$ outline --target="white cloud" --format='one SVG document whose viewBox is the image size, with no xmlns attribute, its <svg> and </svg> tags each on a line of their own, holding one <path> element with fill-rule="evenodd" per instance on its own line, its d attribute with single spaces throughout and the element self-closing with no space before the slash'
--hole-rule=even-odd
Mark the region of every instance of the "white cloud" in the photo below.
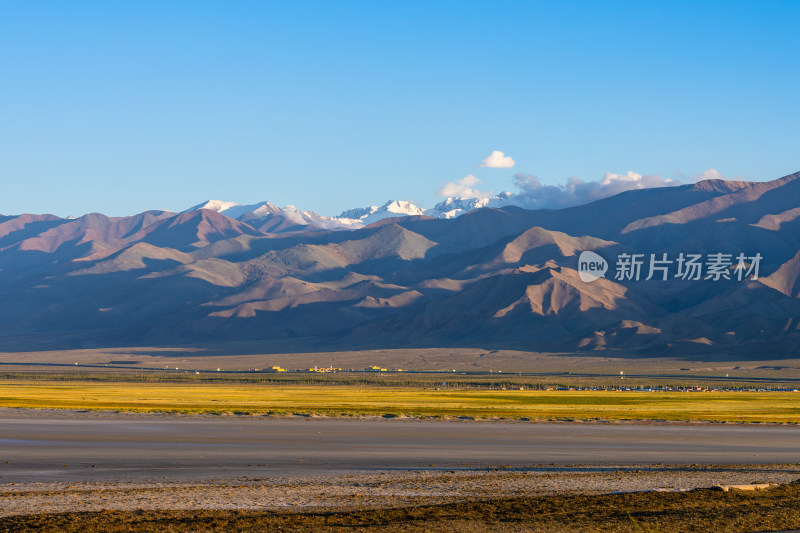
<svg viewBox="0 0 800 533">
<path fill-rule="evenodd" d="M 502 151 L 495 150 L 479 164 L 480 167 L 495 168 L 511 168 L 515 165 L 515 161 L 510 156 L 506 156 Z"/>
<path fill-rule="evenodd" d="M 699 175 L 695 177 L 695 181 L 700 181 L 712 179 L 726 180 L 727 178 L 723 174 L 716 169 L 711 168 L 704 171 Z"/>
<path fill-rule="evenodd" d="M 492 193 L 478 190 L 472 187 L 480 183 L 481 180 L 470 174 L 459 180 L 444 183 L 436 193 L 443 197 L 481 198 L 489 197 Z"/>
<path fill-rule="evenodd" d="M 616 174 L 607 172 L 601 182 L 603 192 L 604 196 L 614 195 L 627 190 L 671 186 L 677 185 L 681 183 L 677 180 L 662 177 L 658 175 L 643 175 L 629 170 L 626 174 Z"/>
<path fill-rule="evenodd" d="M 681 172 L 677 172 L 676 175 L 679 179 L 693 183 L 706 180 L 724 180 L 728 181 L 733 180 L 747 180 L 747 178 L 741 177 L 732 177 L 723 175 L 720 171 L 714 168 L 710 168 L 697 175 L 688 175 Z"/>
<path fill-rule="evenodd" d="M 575 177 L 570 177 L 564 184 L 554 185 L 545 185 L 535 176 L 519 173 L 514 176 L 514 182 L 520 193 L 513 195 L 513 203 L 530 209 L 549 208 L 561 208 L 584 204 L 621 193 L 629 190 L 680 185 L 681 181 L 670 179 L 665 179 L 657 175 L 644 175 L 631 171 L 623 174 L 606 173 L 602 179 L 597 181 L 584 181 Z"/>
<path fill-rule="evenodd" d="M 717 170 L 712 168 L 693 178 L 683 176 L 679 179 L 663 178 L 659 175 L 648 175 L 630 171 L 620 174 L 608 172 L 600 179 L 593 181 L 585 181 L 576 177 L 570 177 L 564 183 L 551 185 L 542 183 L 536 176 L 517 172 L 514 176 L 514 184 L 519 191 L 503 198 L 502 205 L 512 204 L 531 209 L 555 209 L 580 205 L 612 196 L 623 192 L 632 190 L 675 186 L 708 179 L 728 179 Z M 468 175 L 459 180 L 444 183 L 437 192 L 440 196 L 447 197 L 478 198 L 491 198 L 492 192 L 478 190 L 476 187 L 481 181 L 473 175 Z M 497 154 L 504 158 L 503 153 L 495 151 L 485 162 Z"/>
</svg>

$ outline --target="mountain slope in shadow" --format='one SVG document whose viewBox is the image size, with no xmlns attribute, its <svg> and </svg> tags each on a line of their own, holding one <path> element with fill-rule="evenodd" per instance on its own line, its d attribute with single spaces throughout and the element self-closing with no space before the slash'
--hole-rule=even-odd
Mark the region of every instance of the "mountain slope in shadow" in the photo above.
<svg viewBox="0 0 800 533">
<path fill-rule="evenodd" d="M 248 339 L 295 339 L 341 349 L 350 347 L 449 346 L 511 347 L 532 351 L 614 353 L 642 356 L 719 355 L 756 358 L 797 357 L 800 353 L 800 181 L 799 173 L 765 183 L 713 180 L 682 186 L 631 191 L 580 206 L 557 210 L 527 210 L 517 207 L 479 209 L 449 220 L 418 216 L 388 218 L 356 230 L 332 230 L 294 222 L 269 213 L 242 221 L 205 208 L 178 214 L 153 210 L 126 218 L 91 214 L 74 219 L 28 214 L 0 218 L 0 341 L 27 337 L 98 345 L 190 343 Z M 732 263 L 720 280 L 675 277 L 679 254 L 715 254 L 761 256 L 758 279 L 738 279 Z M 586 283 L 578 273 L 578 259 L 582 251 L 594 251 L 609 262 L 606 278 Z M 615 276 L 619 254 L 640 254 L 645 263 L 639 280 Z M 671 258 L 669 275 L 647 278 L 650 256 Z"/>
</svg>

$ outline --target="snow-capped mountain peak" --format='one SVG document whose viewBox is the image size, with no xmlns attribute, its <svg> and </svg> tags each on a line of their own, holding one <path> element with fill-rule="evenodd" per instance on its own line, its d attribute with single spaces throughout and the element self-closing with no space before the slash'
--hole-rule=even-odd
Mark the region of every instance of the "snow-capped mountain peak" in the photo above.
<svg viewBox="0 0 800 533">
<path fill-rule="evenodd" d="M 416 216 L 424 214 L 423 210 L 408 201 L 394 200 L 388 202 L 379 208 L 375 213 L 382 212 L 411 216 Z"/>
<path fill-rule="evenodd" d="M 380 208 L 377 206 L 367 206 L 369 207 L 355 208 L 349 209 L 342 212 L 337 218 L 353 219 L 357 220 L 370 215 L 376 212 Z"/>
<path fill-rule="evenodd" d="M 262 217 L 270 215 L 281 215 L 284 210 L 268 201 L 264 201 L 253 205 L 255 206 L 241 206 L 244 207 L 254 207 L 254 209 L 248 211 L 248 214 L 252 215 L 255 217 Z"/>
<path fill-rule="evenodd" d="M 228 217 L 257 226 L 274 217 L 280 217 L 286 220 L 288 227 L 294 230 L 301 229 L 304 225 L 314 229 L 353 229 L 365 225 L 357 220 L 350 220 L 346 218 L 340 218 L 321 216 L 312 211 L 303 211 L 292 205 L 288 205 L 282 208 L 268 201 L 261 202 L 254 204 L 244 204 L 214 200 L 210 200 L 185 210 L 187 212 L 203 209 L 208 209 L 216 211 Z"/>
<path fill-rule="evenodd" d="M 473 198 L 450 197 L 435 205 L 433 209 L 427 210 L 425 214 L 438 218 L 453 218 L 473 210 L 488 207 L 502 207 L 513 203 L 513 194 L 508 192 L 503 192 L 493 197 Z"/>
<path fill-rule="evenodd" d="M 452 218 L 472 210 L 487 206 L 489 202 L 489 198 L 471 198 L 467 199 L 458 197 L 450 197 L 434 206 L 429 215 L 439 218 Z"/>
<path fill-rule="evenodd" d="M 355 208 L 347 210 L 341 213 L 338 218 L 340 220 L 346 219 L 361 222 L 364 226 L 383 219 L 400 216 L 416 216 L 425 214 L 423 210 L 409 201 L 397 200 L 391 200 L 380 206 L 371 206 L 360 208 Z"/>
<path fill-rule="evenodd" d="M 184 211 L 187 212 L 203 209 L 207 209 L 216 211 L 230 218 L 241 220 L 248 215 L 260 216 L 277 215 L 282 214 L 279 207 L 269 202 L 262 202 L 255 204 L 242 204 L 235 202 L 231 202 L 216 200 L 211 200 L 194 206 Z"/>
<path fill-rule="evenodd" d="M 217 200 L 208 200 L 208 201 L 198 204 L 181 212 L 184 213 L 204 209 L 212 210 L 221 213 L 233 207 L 241 205 L 235 202 L 228 202 Z"/>
</svg>

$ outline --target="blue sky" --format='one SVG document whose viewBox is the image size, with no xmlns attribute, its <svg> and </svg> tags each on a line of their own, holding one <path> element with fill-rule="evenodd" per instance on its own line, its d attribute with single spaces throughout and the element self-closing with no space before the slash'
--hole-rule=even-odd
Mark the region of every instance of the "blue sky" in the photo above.
<svg viewBox="0 0 800 533">
<path fill-rule="evenodd" d="M 532 174 L 548 185 L 562 183 L 571 176 L 592 182 L 608 173 L 636 173 L 689 180 L 712 167 L 727 177 L 767 180 L 800 170 L 800 2 L 524 2 L 416 1 L 388 2 L 162 2 L 150 1 L 55 2 L 0 1 L 0 213 L 47 212 L 64 215 L 99 211 L 116 216 L 158 208 L 179 210 L 209 198 L 246 202 L 268 200 L 330 215 L 352 207 L 405 198 L 432 207 L 442 184 L 475 175 L 482 191 L 514 190 L 514 173 Z M 514 168 L 482 168 L 477 165 L 495 149 L 514 158 Z"/>
</svg>

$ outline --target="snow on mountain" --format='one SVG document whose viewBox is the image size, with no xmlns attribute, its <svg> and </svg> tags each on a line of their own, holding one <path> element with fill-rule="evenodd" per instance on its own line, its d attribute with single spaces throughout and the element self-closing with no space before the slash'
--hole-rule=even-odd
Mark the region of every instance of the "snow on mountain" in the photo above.
<svg viewBox="0 0 800 533">
<path fill-rule="evenodd" d="M 415 205 L 407 201 L 402 201 L 394 200 L 386 203 L 369 215 L 361 219 L 366 225 L 386 218 L 401 216 L 416 216 L 423 215 L 424 211 Z"/>
<path fill-rule="evenodd" d="M 375 206 L 360 208 L 349 209 L 341 213 L 338 219 L 342 219 L 359 221 L 364 225 L 368 225 L 383 219 L 401 216 L 413 216 L 424 215 L 425 213 L 422 209 L 408 201 L 395 200 L 391 200 L 379 207 Z"/>
<path fill-rule="evenodd" d="M 241 204 L 234 202 L 228 202 L 216 200 L 209 200 L 186 210 L 186 212 L 202 209 L 210 209 L 242 222 L 249 222 L 267 219 L 277 216 L 282 217 L 298 226 L 312 226 L 324 229 L 347 229 L 360 227 L 364 225 L 354 221 L 319 215 L 312 211 L 303 211 L 292 205 L 288 205 L 282 208 L 270 202 L 266 201 L 255 204 Z"/>
<path fill-rule="evenodd" d="M 264 221 L 274 217 L 282 217 L 295 226 L 307 226 L 324 229 L 358 229 L 383 219 L 394 217 L 427 215 L 437 218 L 453 218 L 470 211 L 484 207 L 500 207 L 514 203 L 515 195 L 505 192 L 490 198 L 448 198 L 431 209 L 424 210 L 408 201 L 391 200 L 380 206 L 371 206 L 349 209 L 342 212 L 338 217 L 322 216 L 312 211 L 303 211 L 292 205 L 281 207 L 266 201 L 254 204 L 243 204 L 214 200 L 210 200 L 187 209 L 186 212 L 202 209 L 210 209 L 237 220 L 245 223 Z"/>
<path fill-rule="evenodd" d="M 367 207 L 359 208 L 354 208 L 343 211 L 337 218 L 344 218 L 348 219 L 359 220 L 372 214 L 376 212 L 379 208 L 378 206 L 371 206 Z"/>
<path fill-rule="evenodd" d="M 354 229 L 361 226 L 354 221 L 344 218 L 339 218 L 327 216 L 322 216 L 312 211 L 302 211 L 292 205 L 288 205 L 282 208 L 283 216 L 293 221 L 295 221 L 299 224 L 304 224 L 311 225 L 326 229 Z"/>
<path fill-rule="evenodd" d="M 208 201 L 198 204 L 187 209 L 181 212 L 182 213 L 190 212 L 202 209 L 206 209 L 211 210 L 222 213 L 227 210 L 233 207 L 242 205 L 235 202 L 228 202 L 217 200 L 208 200 Z"/>
<path fill-rule="evenodd" d="M 472 198 L 466 199 L 458 197 L 453 198 L 451 197 L 435 205 L 433 209 L 427 210 L 426 214 L 438 218 L 453 218 L 469 211 L 487 206 L 489 202 L 489 198 Z"/>
<path fill-rule="evenodd" d="M 514 194 L 507 192 L 503 192 L 493 197 L 477 198 L 471 198 L 451 197 L 437 204 L 431 209 L 425 211 L 425 214 L 437 218 L 454 218 L 475 209 L 486 207 L 501 207 L 514 204 Z"/>
</svg>

